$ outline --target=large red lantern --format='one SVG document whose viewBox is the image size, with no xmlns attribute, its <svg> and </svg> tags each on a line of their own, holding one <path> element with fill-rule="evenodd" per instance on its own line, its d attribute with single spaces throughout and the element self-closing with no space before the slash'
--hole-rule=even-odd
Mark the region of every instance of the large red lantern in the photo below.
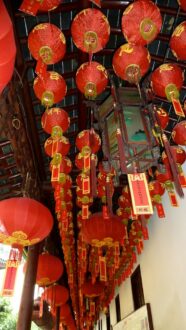
<svg viewBox="0 0 186 330">
<path fill-rule="evenodd" d="M 76 76 L 76 83 L 79 90 L 84 94 L 86 98 L 94 99 L 100 94 L 104 91 L 108 83 L 108 75 L 106 70 L 102 65 L 97 62 L 91 61 L 92 62 L 87 62 L 82 64 L 77 71 Z"/>
<path fill-rule="evenodd" d="M 172 35 L 170 41 L 170 47 L 174 55 L 177 59 L 185 61 L 186 59 L 186 21 L 183 22 L 177 26 Z"/>
<path fill-rule="evenodd" d="M 57 139 L 52 139 L 54 138 L 50 137 L 45 141 L 44 147 L 45 151 L 48 156 L 53 157 L 56 153 L 60 153 L 62 156 L 66 156 L 68 153 L 70 148 L 70 144 L 68 139 L 64 136 L 61 136 L 61 137 Z"/>
<path fill-rule="evenodd" d="M 1 222 L 0 237 L 0 242 L 4 244 L 8 244 L 14 246 L 26 246 L 31 245 L 43 240 L 50 232 L 52 228 L 53 224 L 53 219 L 51 214 L 49 210 L 43 205 L 37 201 L 29 198 L 21 198 L 12 198 L 0 201 L 0 218 Z"/>
<path fill-rule="evenodd" d="M 180 5 L 181 9 L 184 9 L 182 10 L 186 11 L 186 0 L 177 0 L 179 5 Z"/>
<path fill-rule="evenodd" d="M 58 62 L 63 58 L 66 51 L 66 40 L 64 35 L 58 27 L 53 24 L 49 23 L 42 23 L 36 26 L 35 26 L 33 30 L 29 33 L 28 40 L 28 46 L 30 51 L 32 55 L 38 62 L 36 68 L 36 73 L 41 76 L 46 75 L 46 65 L 54 64 Z"/>
<path fill-rule="evenodd" d="M 101 140 L 98 134 L 93 130 L 84 130 L 78 134 L 76 138 L 76 145 L 79 151 L 84 154 L 89 153 L 96 153 L 98 152 L 101 145 Z"/>
<path fill-rule="evenodd" d="M 153 91 L 156 95 L 162 97 L 166 97 L 169 101 L 173 103 L 174 109 L 176 114 L 181 116 L 185 116 L 180 104 L 179 99 L 179 91 L 181 88 L 183 84 L 184 78 L 183 73 L 179 66 L 175 64 L 170 63 L 166 63 L 159 66 L 152 74 L 151 79 L 151 83 Z"/>
<path fill-rule="evenodd" d="M 92 298 L 102 295 L 104 291 L 105 285 L 103 283 L 99 282 L 95 282 L 94 284 L 90 281 L 86 281 L 81 287 L 82 294 L 86 296 L 87 297 Z"/>
<path fill-rule="evenodd" d="M 45 78 L 41 80 L 40 76 L 35 78 L 33 88 L 37 98 L 41 100 L 43 106 L 50 107 L 55 103 L 59 102 L 65 97 L 67 90 L 66 82 L 65 81 L 61 75 L 60 75 L 56 72 L 50 71 L 52 72 L 47 72 Z"/>
<path fill-rule="evenodd" d="M 110 33 L 110 26 L 108 21 L 105 15 L 98 9 L 89 8 L 84 10 L 77 14 L 72 23 L 71 30 L 72 37 L 76 47 L 80 49 L 84 52 L 95 53 L 103 49 L 108 41 Z"/>
<path fill-rule="evenodd" d="M 61 4 L 61 0 L 45 0 L 39 1 L 27 0 L 23 0 L 23 1 L 19 10 L 22 11 L 27 14 L 34 15 L 34 16 L 38 14 L 36 13 L 39 11 L 45 12 L 54 10 L 57 7 Z"/>
<path fill-rule="evenodd" d="M 106 217 L 101 213 L 96 213 L 90 216 L 90 220 L 86 221 L 86 222 L 82 228 L 82 235 L 85 242 L 94 246 L 100 247 L 105 245 L 110 246 L 114 245 L 117 241 L 118 242 L 122 243 L 125 237 L 125 227 L 121 222 L 119 217 L 115 215 L 111 215 L 107 217 Z"/>
<path fill-rule="evenodd" d="M 0 4 L 0 57 L 0 95 L 4 88 L 11 79 L 13 73 L 15 60 L 16 53 L 16 49 L 14 37 L 13 26 L 5 6 L 4 5 L 3 1 L 1 1 Z"/>
<path fill-rule="evenodd" d="M 177 124 L 176 125 L 173 129 L 172 133 L 172 137 L 173 141 L 177 144 L 184 145 L 186 145 L 186 121 L 184 121 L 186 120 L 182 121 Z"/>
<path fill-rule="evenodd" d="M 45 111 L 41 119 L 42 128 L 43 128 L 47 133 L 52 135 L 53 131 L 57 129 L 59 132 L 60 130 L 61 136 L 69 127 L 70 123 L 70 119 L 67 113 L 67 112 L 60 108 L 50 108 Z"/>
<path fill-rule="evenodd" d="M 69 298 L 69 293 L 66 287 L 59 285 L 53 285 L 47 288 L 46 288 L 43 295 L 44 295 L 44 300 L 46 300 L 51 306 L 55 307 L 60 306 L 65 304 Z"/>
<path fill-rule="evenodd" d="M 122 31 L 126 40 L 131 43 L 138 45 L 145 45 L 153 41 L 157 36 L 161 29 L 162 24 L 162 20 L 159 8 L 151 1 L 143 0 L 138 0 L 128 6 L 124 12 L 122 18 Z"/>
<path fill-rule="evenodd" d="M 113 67 L 116 74 L 121 78 L 130 82 L 131 83 L 135 83 L 137 84 L 144 75 L 145 75 L 149 68 L 151 59 L 148 51 L 145 47 L 133 45 L 128 43 L 123 45 L 115 52 L 113 59 Z"/>
<path fill-rule="evenodd" d="M 63 265 L 60 259 L 55 256 L 51 255 L 48 253 L 44 253 L 39 255 L 37 271 L 36 282 L 39 286 L 46 286 L 50 285 L 55 282 L 62 276 L 64 269 Z"/>
</svg>

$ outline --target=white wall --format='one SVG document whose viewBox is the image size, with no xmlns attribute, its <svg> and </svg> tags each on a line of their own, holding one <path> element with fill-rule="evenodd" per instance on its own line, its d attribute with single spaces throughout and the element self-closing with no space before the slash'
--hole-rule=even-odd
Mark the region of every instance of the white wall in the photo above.
<svg viewBox="0 0 186 330">
<path fill-rule="evenodd" d="M 163 202 L 166 215 L 166 219 L 161 219 L 157 218 L 156 213 L 151 219 L 149 225 L 149 241 L 145 241 L 143 254 L 138 257 L 138 262 L 136 265 L 140 264 L 141 270 L 145 301 L 151 304 L 152 317 L 155 330 L 186 330 L 186 241 L 186 198 L 182 200 L 179 199 L 179 208 L 170 207 L 169 197 L 165 195 Z M 121 318 L 125 317 L 133 311 L 133 305 L 130 278 L 119 287 L 121 311 Z M 113 326 L 116 322 L 115 301 L 113 300 L 110 305 L 111 323 Z M 186 196 L 186 188 L 185 193 Z"/>
</svg>

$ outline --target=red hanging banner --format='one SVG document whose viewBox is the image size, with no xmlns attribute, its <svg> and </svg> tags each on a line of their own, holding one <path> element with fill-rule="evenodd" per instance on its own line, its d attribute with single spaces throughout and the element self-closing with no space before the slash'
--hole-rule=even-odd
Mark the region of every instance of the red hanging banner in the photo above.
<svg viewBox="0 0 186 330">
<path fill-rule="evenodd" d="M 146 177 L 145 173 L 137 173 L 133 174 L 128 174 L 128 179 L 131 196 L 134 214 L 153 214 L 153 210 L 149 191 Z"/>
<path fill-rule="evenodd" d="M 15 283 L 16 279 L 17 271 L 21 258 L 21 253 L 19 250 L 15 249 L 12 248 L 10 251 L 9 258 L 6 263 L 6 267 L 4 281 L 1 295 L 4 296 L 13 296 L 14 292 Z"/>
</svg>

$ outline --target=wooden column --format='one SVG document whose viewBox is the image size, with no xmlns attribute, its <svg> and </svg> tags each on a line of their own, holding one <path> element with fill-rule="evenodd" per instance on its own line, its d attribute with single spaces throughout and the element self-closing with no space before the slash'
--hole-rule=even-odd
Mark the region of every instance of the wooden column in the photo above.
<svg viewBox="0 0 186 330">
<path fill-rule="evenodd" d="M 37 244 L 30 247 L 29 248 L 28 256 L 27 261 L 27 266 L 24 283 L 21 301 L 19 312 L 17 325 L 16 330 L 30 330 L 31 326 L 33 304 L 34 288 L 36 279 L 37 267 L 39 252 L 39 250 L 40 244 Z"/>
</svg>

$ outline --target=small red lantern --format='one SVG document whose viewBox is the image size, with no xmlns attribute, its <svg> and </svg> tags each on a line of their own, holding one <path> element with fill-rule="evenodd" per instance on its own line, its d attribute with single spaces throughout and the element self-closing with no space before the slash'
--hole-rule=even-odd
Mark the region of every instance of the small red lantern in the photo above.
<svg viewBox="0 0 186 330">
<path fill-rule="evenodd" d="M 95 282 L 94 284 L 90 281 L 86 281 L 88 282 L 84 282 L 84 283 L 81 287 L 82 294 L 89 298 L 94 298 L 99 296 L 103 294 L 105 286 L 103 283 L 99 282 Z"/>
<path fill-rule="evenodd" d="M 150 194 L 154 201 L 159 203 L 161 200 L 161 196 L 163 195 L 165 191 L 165 187 L 164 187 L 163 183 L 160 182 L 156 180 L 152 181 L 148 184 Z"/>
<path fill-rule="evenodd" d="M 103 49 L 108 41 L 110 33 L 110 26 L 108 21 L 106 17 L 100 10 L 92 8 L 87 8 L 76 15 L 72 23 L 71 30 L 72 37 L 76 47 L 80 49 L 84 52 L 95 53 Z"/>
<path fill-rule="evenodd" d="M 115 53 L 113 59 L 113 67 L 115 72 L 118 76 L 124 80 L 130 81 L 128 82 L 137 84 L 146 73 L 148 71 L 150 64 L 151 59 L 148 51 L 145 47 L 133 45 L 128 43 L 121 46 L 120 47 Z"/>
<path fill-rule="evenodd" d="M 47 253 L 44 253 L 39 255 L 37 271 L 36 283 L 40 286 L 46 286 L 50 285 L 55 282 L 62 276 L 64 269 L 63 265 L 60 259 L 54 256 Z"/>
<path fill-rule="evenodd" d="M 175 127 L 173 129 L 172 133 L 172 137 L 173 141 L 177 144 L 184 145 L 186 145 L 186 121 L 182 121 L 175 125 Z"/>
<path fill-rule="evenodd" d="M 72 181 L 71 177 L 67 174 L 63 173 L 60 173 L 59 180 L 59 182 L 52 182 L 52 186 L 56 189 L 54 190 L 60 190 L 61 188 L 70 189 L 72 185 Z"/>
<path fill-rule="evenodd" d="M 162 97 L 166 97 L 169 101 L 173 103 L 174 108 L 175 112 L 177 115 L 185 117 L 184 113 L 181 107 L 179 100 L 179 90 L 181 89 L 184 80 L 183 73 L 179 66 L 175 64 L 168 63 L 160 65 L 152 74 L 151 79 L 152 88 L 154 93 L 158 96 Z"/>
<path fill-rule="evenodd" d="M 156 111 L 156 115 L 158 119 L 158 123 L 162 129 L 165 129 L 167 126 L 169 122 L 169 116 L 165 110 L 159 107 Z"/>
<path fill-rule="evenodd" d="M 65 319 L 71 315 L 71 310 L 68 304 L 65 304 L 61 306 L 60 309 L 60 320 Z"/>
<path fill-rule="evenodd" d="M 55 103 L 59 102 L 65 97 L 67 90 L 66 82 L 65 81 L 61 75 L 60 75 L 56 72 L 50 71 L 52 72 L 47 72 L 46 77 L 42 79 L 38 77 L 35 78 L 33 88 L 36 95 L 41 101 L 43 106 L 50 107 Z"/>
<path fill-rule="evenodd" d="M 126 8 L 123 14 L 122 21 L 122 31 L 126 40 L 133 44 L 141 45 L 145 45 L 153 41 L 157 36 L 161 29 L 162 24 L 162 20 L 159 8 L 151 1 L 143 0 L 137 0 Z"/>
<path fill-rule="evenodd" d="M 70 123 L 70 119 L 67 113 L 67 112 L 60 108 L 51 108 L 46 110 L 42 116 L 41 121 L 42 127 L 46 133 L 53 135 L 52 134 L 53 130 L 57 129 L 56 128 L 60 131 L 61 135 L 69 128 Z"/>
<path fill-rule="evenodd" d="M 70 145 L 69 141 L 65 136 L 61 136 L 61 138 L 55 139 L 54 139 L 51 137 L 48 138 L 45 142 L 44 147 L 45 151 L 48 156 L 53 157 L 56 153 L 60 153 L 62 156 L 66 156 L 68 153 L 70 149 Z"/>
<path fill-rule="evenodd" d="M 170 146 L 171 152 L 172 155 L 176 163 L 181 165 L 185 162 L 186 158 L 186 153 L 184 149 L 179 146 Z M 163 152 L 162 155 L 163 162 L 165 165 L 169 165 L 168 157 L 167 156 L 165 152 Z"/>
<path fill-rule="evenodd" d="M 16 246 L 26 246 L 31 245 L 43 240 L 50 232 L 52 228 L 53 224 L 53 219 L 51 214 L 49 210 L 43 205 L 35 200 L 28 198 L 11 198 L 4 200 L 0 201 L 0 217 L 1 221 L 0 238 L 0 243 Z"/>
<path fill-rule="evenodd" d="M 101 140 L 98 134 L 93 130 L 84 130 L 78 134 L 76 138 L 76 145 L 79 151 L 84 154 L 91 153 L 96 153 L 98 152 L 101 145 Z"/>
<path fill-rule="evenodd" d="M 59 154 L 55 154 L 51 162 L 50 163 L 50 169 L 52 172 L 53 166 L 56 166 L 56 155 L 61 159 L 58 159 L 60 167 L 59 169 L 61 173 L 69 174 L 71 172 L 72 168 L 72 163 L 70 159 L 69 158 L 58 153 Z"/>
<path fill-rule="evenodd" d="M 93 99 L 94 99 L 100 94 L 104 91 L 108 83 L 108 75 L 106 70 L 102 65 L 97 62 L 91 61 L 92 62 L 87 62 L 82 64 L 77 71 L 76 76 L 76 83 L 79 90 L 84 94 L 86 98 Z"/>
<path fill-rule="evenodd" d="M 179 5 L 180 5 L 181 9 L 184 9 L 182 10 L 186 11 L 186 0 L 177 0 Z"/>
<path fill-rule="evenodd" d="M 36 73 L 42 77 L 46 75 L 46 66 L 52 64 L 59 62 L 63 58 L 66 51 L 66 40 L 64 35 L 58 27 L 53 24 L 49 23 L 42 23 L 36 26 L 35 26 L 33 30 L 29 33 L 28 40 L 28 47 L 32 55 L 38 62 L 36 68 Z"/>
<path fill-rule="evenodd" d="M 174 55 L 177 59 L 185 61 L 186 59 L 186 21 L 183 22 L 177 26 L 172 35 L 170 41 L 170 47 Z"/>
<path fill-rule="evenodd" d="M 99 247 L 107 245 L 107 246 L 111 246 L 118 242 L 122 243 L 125 236 L 125 227 L 121 222 L 119 217 L 115 215 L 111 215 L 107 217 L 106 217 L 101 213 L 96 213 L 90 216 L 90 220 L 86 222 L 82 228 L 82 233 L 84 241 L 90 245 Z"/>
<path fill-rule="evenodd" d="M 156 179 L 161 183 L 171 182 L 172 180 L 172 174 L 169 168 L 167 168 L 165 172 L 160 172 L 157 170 L 155 174 L 156 175 Z"/>
<path fill-rule="evenodd" d="M 45 12 L 54 10 L 57 7 L 61 4 L 61 0 L 45 0 L 39 1 L 27 0 L 23 0 L 23 1 L 19 10 L 27 14 L 33 15 L 36 16 L 38 11 L 40 11 Z"/>
<path fill-rule="evenodd" d="M 11 79 L 13 73 L 15 60 L 16 52 L 16 48 L 12 23 L 9 16 L 5 6 L 4 5 L 3 1 L 1 1 L 0 4 L 0 14 L 1 18 L 0 23 L 0 95 L 4 88 Z"/>
<path fill-rule="evenodd" d="M 54 285 L 45 289 L 44 294 L 43 292 L 44 300 L 46 300 L 52 307 L 56 306 L 54 307 L 60 306 L 65 304 L 69 298 L 69 293 L 66 287 L 59 285 Z"/>
</svg>

